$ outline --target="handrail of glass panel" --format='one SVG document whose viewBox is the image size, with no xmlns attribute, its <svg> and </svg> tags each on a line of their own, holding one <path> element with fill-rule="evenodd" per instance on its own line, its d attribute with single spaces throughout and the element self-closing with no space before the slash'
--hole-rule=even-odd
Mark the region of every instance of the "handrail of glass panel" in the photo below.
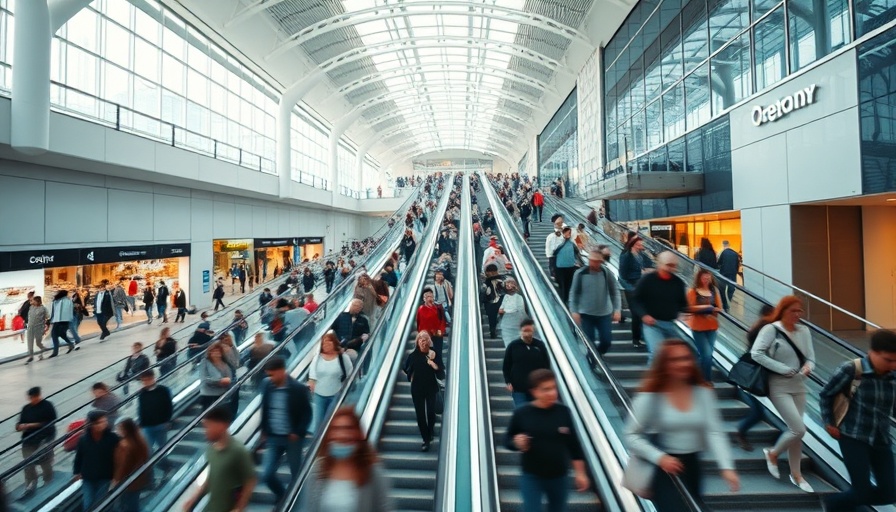
<svg viewBox="0 0 896 512">
<path fill-rule="evenodd" d="M 159 378 L 159 384 L 168 386 L 178 401 L 186 400 L 193 391 L 198 390 L 198 383 L 193 366 L 204 354 L 197 354 L 179 364 L 169 373 Z M 44 447 L 29 458 L 18 463 L 8 470 L 0 474 L 0 480 L 7 482 L 13 476 L 26 466 L 54 451 L 66 441 L 74 436 L 80 435 L 83 428 L 65 434 Z M 398 244 L 398 237 L 391 237 L 389 243 L 380 246 L 370 253 L 369 260 L 381 266 L 388 258 L 393 250 Z M 319 310 L 326 313 L 332 303 L 331 297 L 337 297 L 350 293 L 345 290 L 352 290 L 353 284 L 352 279 L 346 279 L 336 287 L 331 295 L 321 302 Z M 135 405 L 138 393 L 127 396 L 114 408 L 109 412 L 120 413 L 132 409 Z M 253 340 L 249 339 L 239 347 L 241 352 L 247 351 L 252 345 Z M 85 414 L 93 406 L 89 403 L 74 411 Z M 252 322 L 257 330 L 261 328 L 260 319 L 256 318 Z M 303 328 L 305 321 L 300 326 L 292 331 L 294 333 Z M 291 339 L 295 336 L 289 335 L 286 339 Z M 4 456 L 11 452 L 6 449 Z M 13 458 L 17 454 L 12 453 Z"/>
<path fill-rule="evenodd" d="M 329 329 L 336 315 L 343 311 L 353 296 L 354 287 L 350 280 L 344 280 L 326 300 L 339 301 L 340 305 L 327 314 L 323 303 L 318 311 L 323 311 L 328 317 L 326 321 L 318 322 L 314 334 L 290 361 L 296 367 L 290 372 L 295 376 L 304 375 L 311 358 L 316 339 Z M 171 441 L 120 485 L 97 506 L 94 510 L 105 510 L 113 506 L 122 492 L 142 474 L 150 470 L 163 458 L 169 455 L 179 442 L 185 438 L 199 423 L 201 416 L 192 421 Z M 292 342 L 302 329 L 319 319 L 315 315 L 311 315 L 264 359 L 258 363 L 256 367 L 244 374 L 230 390 L 212 405 L 212 407 L 228 402 L 225 397 L 229 397 L 243 385 L 251 380 L 253 376 L 263 370 L 264 364 Z M 201 457 L 187 464 L 182 470 L 192 476 L 186 484 L 188 485 L 202 470 L 202 461 Z M 237 423 L 249 423 L 247 417 L 257 411 L 261 400 L 256 396 L 238 416 L 245 421 Z M 381 268 L 391 255 L 391 246 L 389 251 L 380 251 L 376 255 L 371 254 L 370 258 L 375 260 L 375 268 Z M 181 489 L 175 493 L 168 493 L 169 499 L 174 499 L 185 490 Z M 180 482 L 180 487 L 184 487 L 184 482 Z M 247 415 L 250 406 L 252 412 Z"/>
<path fill-rule="evenodd" d="M 330 414 L 320 422 L 318 432 L 322 434 L 328 429 L 335 411 L 346 405 L 354 405 L 356 412 L 362 420 L 373 417 L 379 407 L 388 408 L 388 398 L 398 374 L 397 370 L 405 347 L 405 339 L 413 327 L 414 309 L 428 272 L 430 258 L 434 249 L 440 222 L 431 222 L 421 242 L 401 276 L 400 281 L 381 316 L 382 321 L 371 335 L 361 352 L 349 380 L 351 384 L 342 388 L 334 401 Z M 323 436 L 318 434 L 312 441 L 297 477 L 292 483 L 278 512 L 297 510 L 312 466 L 322 445 Z M 450 191 L 447 187 L 432 218 L 444 218 Z M 369 441 L 376 446 L 376 439 L 372 439 L 370 423 L 366 423 Z M 450 183 L 452 176 L 446 176 L 446 183 Z M 365 375 L 369 378 L 359 378 Z"/>
<path fill-rule="evenodd" d="M 590 410 L 589 419 L 595 427 L 588 430 L 592 440 L 596 458 L 588 463 L 600 481 L 595 482 L 604 499 L 614 498 L 628 509 L 654 510 L 652 504 L 635 496 L 617 485 L 629 452 L 621 439 L 626 419 L 632 415 L 631 404 L 627 393 L 572 319 L 565 307 L 557 307 L 562 301 L 527 244 L 523 241 L 521 233 L 505 208 L 495 206 L 500 204 L 492 184 L 485 175 L 481 174 L 482 188 L 492 208 L 503 242 L 509 248 L 506 252 L 512 260 L 521 288 L 535 314 L 533 318 L 540 326 L 539 330 L 549 347 L 555 344 L 561 348 L 551 349 L 554 361 L 564 378 L 579 386 L 576 399 L 572 401 L 581 415 Z M 701 508 L 679 480 L 675 478 L 680 494 L 692 512 L 701 512 Z M 603 476 L 597 474 L 601 467 L 606 471 Z M 598 431 L 603 433 L 602 438 L 594 438 Z"/>
<path fill-rule="evenodd" d="M 373 249 L 369 246 L 365 245 L 360 248 L 364 253 L 356 266 L 356 272 L 363 267 L 365 262 L 376 253 L 376 248 L 387 247 L 393 248 L 397 246 L 398 239 L 402 230 L 400 226 L 389 228 L 386 221 L 377 231 L 374 235 Z M 113 369 L 118 367 L 128 358 L 125 358 L 105 369 L 95 373 L 68 387 L 64 391 L 78 387 L 79 384 L 84 384 L 84 390 L 88 389 L 85 383 L 107 380 L 109 376 L 117 374 L 118 370 Z M 74 417 L 75 413 L 82 412 L 86 414 L 86 411 L 90 409 L 92 400 L 60 414 L 56 421 L 43 428 L 55 428 Z M 134 376 L 113 386 L 110 391 L 114 392 L 129 386 L 134 386 L 139 388 L 138 376 Z M 260 321 L 260 314 L 263 307 L 259 306 L 244 316 L 245 320 L 250 324 L 250 329 L 255 323 Z M 216 333 L 211 341 L 218 340 L 220 336 L 228 332 L 236 326 L 235 322 L 230 321 L 225 328 L 220 330 L 214 329 Z M 11 450 L 17 447 L 21 440 L 10 446 L 0 451 L 0 469 L 4 465 L 3 461 Z M 413 202 L 414 195 L 410 196 L 398 211 L 402 215 L 410 206 Z M 18 419 L 18 415 L 14 415 L 0 422 L 0 429 L 4 425 L 14 424 Z M 7 433 L 0 437 L 0 442 L 21 434 L 12 429 Z M 252 343 L 251 336 L 247 336 L 246 341 L 239 348 L 241 351 L 247 349 Z M 183 346 L 173 357 L 176 361 L 179 355 L 187 351 L 189 347 Z M 247 301 L 252 300 L 257 302 L 257 298 L 253 294 L 244 298 L 240 303 Z M 70 405 L 72 399 L 67 400 L 59 403 L 56 407 Z M 155 369 L 163 364 L 158 362 L 150 366 L 151 369 Z M 334 259 L 338 253 L 329 253 L 327 256 Z M 152 348 L 148 347 L 145 351 L 150 356 Z M 189 329 L 191 329 L 187 327 L 178 332 L 181 333 Z M 321 262 L 326 261 L 327 257 L 319 259 Z M 51 398 L 62 392 L 47 397 Z M 282 280 L 287 277 L 285 275 L 279 279 Z M 37 452 L 32 458 L 39 456 Z M 322 283 L 324 279 L 317 279 Z M 386 234 L 380 234 L 386 230 Z M 351 281 L 351 279 L 346 279 L 346 281 Z M 83 394 L 83 390 L 78 392 Z M 292 289 L 291 291 L 287 293 L 293 293 Z M 171 390 L 175 392 L 178 390 Z"/>
</svg>

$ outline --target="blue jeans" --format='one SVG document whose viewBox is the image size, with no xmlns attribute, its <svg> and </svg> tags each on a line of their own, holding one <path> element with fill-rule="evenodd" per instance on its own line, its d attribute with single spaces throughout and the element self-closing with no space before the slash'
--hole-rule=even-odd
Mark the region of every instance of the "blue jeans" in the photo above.
<svg viewBox="0 0 896 512">
<path fill-rule="evenodd" d="M 77 315 L 73 315 L 72 319 L 69 323 L 68 329 L 72 332 L 72 337 L 77 345 L 82 342 L 81 338 L 78 332 L 81 320 Z"/>
<path fill-rule="evenodd" d="M 309 429 L 310 432 L 315 433 L 317 432 L 317 428 L 322 422 L 328 411 L 331 407 L 337 395 L 326 397 L 313 393 L 312 401 L 313 411 L 312 425 Z"/>
<path fill-rule="evenodd" d="M 109 490 L 111 481 L 107 480 L 90 481 L 82 480 L 81 483 L 81 489 L 83 510 L 88 510 L 101 501 L 101 500 Z"/>
<path fill-rule="evenodd" d="M 548 506 L 547 510 L 551 512 L 566 512 L 568 496 L 571 483 L 567 475 L 554 478 L 543 478 L 523 472 L 520 479 L 520 487 L 523 504 L 523 512 L 543 512 L 544 508 L 542 502 L 543 496 L 547 494 Z"/>
<path fill-rule="evenodd" d="M 157 302 L 156 306 L 158 315 L 158 318 L 162 318 L 166 320 L 167 320 L 166 315 L 167 305 L 163 302 Z"/>
<path fill-rule="evenodd" d="M 167 437 L 168 427 L 165 423 L 160 425 L 152 426 L 145 426 L 141 429 L 146 440 L 150 453 L 160 449 L 167 443 Z"/>
<path fill-rule="evenodd" d="M 296 478 L 301 468 L 303 443 L 304 439 L 300 438 L 291 442 L 287 436 L 272 436 L 267 437 L 262 465 L 263 469 L 262 479 L 276 496 L 278 501 L 284 496 L 285 489 L 277 474 L 281 457 L 286 454 L 292 478 Z"/>
<path fill-rule="evenodd" d="M 749 406 L 749 413 L 738 423 L 737 432 L 745 436 L 749 430 L 760 422 L 764 416 L 764 409 L 757 399 L 752 395 L 738 388 L 739 397 Z"/>
<path fill-rule="evenodd" d="M 612 341 L 612 315 L 607 315 L 599 316 L 584 314 L 580 314 L 581 318 L 581 329 L 592 343 L 599 340 L 598 351 L 601 355 L 605 354 L 609 351 Z"/>
<path fill-rule="evenodd" d="M 712 381 L 713 355 L 714 346 L 717 336 L 717 330 L 711 330 L 709 331 L 692 331 L 695 346 L 700 367 L 706 380 Z"/>
<path fill-rule="evenodd" d="M 116 329 L 118 329 L 123 321 L 123 316 L 124 306 L 120 306 L 116 305 L 115 307 L 114 305 L 114 314 L 117 325 L 116 324 Z"/>
<path fill-rule="evenodd" d="M 515 409 L 520 407 L 532 401 L 527 392 L 523 392 L 513 391 L 511 394 Z"/>
<path fill-rule="evenodd" d="M 145 305 L 144 307 L 148 322 L 151 322 L 153 318 L 152 315 L 152 306 L 151 304 L 149 305 Z"/>
<path fill-rule="evenodd" d="M 648 349 L 649 355 L 648 365 L 652 363 L 654 354 L 665 339 L 679 339 L 681 336 L 673 321 L 657 320 L 653 326 L 643 323 L 643 337 Z"/>
</svg>

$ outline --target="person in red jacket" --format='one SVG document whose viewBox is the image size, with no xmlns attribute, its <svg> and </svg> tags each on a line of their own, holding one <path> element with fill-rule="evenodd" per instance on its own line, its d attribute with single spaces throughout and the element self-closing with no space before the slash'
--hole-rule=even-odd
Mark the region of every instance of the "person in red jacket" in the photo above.
<svg viewBox="0 0 896 512">
<path fill-rule="evenodd" d="M 534 209 L 534 213 L 537 218 L 539 223 L 542 222 L 542 218 L 544 202 L 544 197 L 542 193 L 539 189 L 536 189 L 533 195 L 532 200 L 532 205 Z"/>
<path fill-rule="evenodd" d="M 425 330 L 429 333 L 433 343 L 433 348 L 440 358 L 442 356 L 443 342 L 443 337 L 447 328 L 447 324 L 445 312 L 441 305 L 434 302 L 434 294 L 432 289 L 427 287 L 423 292 L 423 296 L 424 304 L 418 308 L 417 317 L 417 332 Z"/>
<path fill-rule="evenodd" d="M 128 285 L 127 295 L 126 299 L 128 304 L 131 316 L 135 315 L 136 309 L 136 297 L 138 293 L 139 286 L 135 275 L 130 281 Z"/>
</svg>

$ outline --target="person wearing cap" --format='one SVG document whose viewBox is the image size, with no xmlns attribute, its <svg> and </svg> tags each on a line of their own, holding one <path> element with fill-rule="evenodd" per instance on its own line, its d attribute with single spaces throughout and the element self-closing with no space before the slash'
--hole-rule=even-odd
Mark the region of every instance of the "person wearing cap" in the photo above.
<svg viewBox="0 0 896 512">
<path fill-rule="evenodd" d="M 188 352 L 187 356 L 189 360 L 203 351 L 211 340 L 214 333 L 211 329 L 207 311 L 201 314 L 202 321 L 197 327 L 194 333 L 188 343 Z"/>
<path fill-rule="evenodd" d="M 294 379 L 287 373 L 285 361 L 282 357 L 274 356 L 265 364 L 264 370 L 267 375 L 261 386 L 261 430 L 266 448 L 264 454 L 262 479 L 274 494 L 278 502 L 284 497 L 285 487 L 276 474 L 280 461 L 285 453 L 288 462 L 292 479 L 297 478 L 302 462 L 302 449 L 305 436 L 312 418 L 312 412 L 309 388 Z"/>
<path fill-rule="evenodd" d="M 86 427 L 78 442 L 74 461 L 73 470 L 74 480 L 81 480 L 81 490 L 83 510 L 89 510 L 100 501 L 109 490 L 111 482 L 114 476 L 115 452 L 120 439 L 109 427 L 107 412 L 102 410 L 93 410 L 88 413 Z"/>
<path fill-rule="evenodd" d="M 53 424 L 57 418 L 56 410 L 50 401 L 43 399 L 40 387 L 33 387 L 28 390 L 29 403 L 22 408 L 16 430 L 22 432 L 22 455 L 24 460 L 28 460 L 31 456 L 53 440 L 56 434 L 56 430 Z M 33 461 L 25 467 L 25 489 L 22 498 L 27 498 L 35 493 L 38 477 L 35 466 L 40 464 L 45 485 L 53 480 L 53 451 L 51 450 L 37 461 Z"/>
<path fill-rule="evenodd" d="M 564 225 L 562 215 L 558 214 L 554 214 L 551 218 L 554 225 L 554 231 L 547 235 L 545 243 L 545 252 L 548 259 L 550 275 L 556 278 L 556 259 L 554 253 L 564 242 L 562 231 Z"/>
</svg>

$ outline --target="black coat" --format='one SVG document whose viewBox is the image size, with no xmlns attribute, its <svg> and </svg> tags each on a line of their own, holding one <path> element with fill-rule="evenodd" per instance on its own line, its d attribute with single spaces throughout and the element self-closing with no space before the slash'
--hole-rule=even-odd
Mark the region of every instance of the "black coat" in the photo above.
<svg viewBox="0 0 896 512">
<path fill-rule="evenodd" d="M 411 391 L 415 394 L 430 395 L 434 394 L 438 391 L 440 386 L 436 379 L 445 379 L 445 368 L 440 355 L 436 353 L 434 361 L 439 369 L 435 371 L 427 362 L 428 354 L 421 352 L 416 347 L 408 356 L 404 365 L 403 369 L 411 383 Z"/>
<path fill-rule="evenodd" d="M 300 438 L 304 438 L 312 417 L 312 412 L 309 388 L 289 377 L 286 384 L 288 396 L 287 402 L 289 419 L 291 427 L 290 434 L 297 434 Z M 271 435 L 269 420 L 269 409 L 271 401 L 271 395 L 275 389 L 274 384 L 266 378 L 262 385 L 262 403 L 261 430 L 266 435 Z"/>
<path fill-rule="evenodd" d="M 95 440 L 89 431 L 85 431 L 81 436 L 78 442 L 74 463 L 73 473 L 81 475 L 82 479 L 86 481 L 92 481 L 111 480 L 114 475 L 114 454 L 120 439 L 116 434 L 107 429 L 102 434 L 99 440 Z"/>
<path fill-rule="evenodd" d="M 174 302 L 174 306 L 178 308 L 187 308 L 187 300 L 185 292 L 183 290 L 179 290 L 175 295 Z"/>
<path fill-rule="evenodd" d="M 112 297 L 112 292 L 106 291 L 104 292 L 102 300 L 102 304 L 95 304 L 95 313 L 100 313 L 104 315 L 109 316 L 114 315 L 114 311 Z"/>
<path fill-rule="evenodd" d="M 223 284 L 219 283 L 216 287 L 213 293 L 213 299 L 223 299 L 225 293 Z"/>
</svg>

